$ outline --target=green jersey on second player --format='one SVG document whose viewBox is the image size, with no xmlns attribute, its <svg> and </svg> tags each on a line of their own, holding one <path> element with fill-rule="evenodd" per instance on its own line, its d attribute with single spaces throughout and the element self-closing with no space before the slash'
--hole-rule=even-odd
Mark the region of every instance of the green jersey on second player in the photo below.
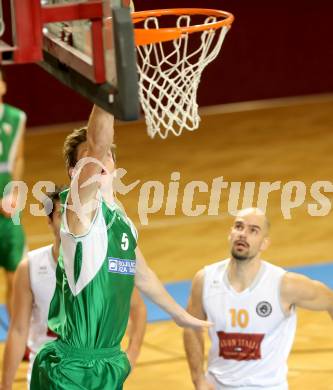
<svg viewBox="0 0 333 390">
<path fill-rule="evenodd" d="M 24 112 L 16 108 L 6 104 L 1 104 L 0 107 L 0 198 L 2 198 L 5 187 L 12 181 L 12 172 L 18 147 L 24 128 L 26 117 Z"/>
<path fill-rule="evenodd" d="M 13 179 L 12 175 L 19 144 L 22 138 L 25 126 L 26 116 L 24 112 L 16 108 L 6 104 L 0 104 L 0 199 L 5 196 L 4 191 L 8 193 L 10 189 L 9 185 Z M 23 229 L 21 225 L 15 225 L 11 219 L 0 214 L 0 233 L 1 237 L 0 244 L 0 266 L 2 266 L 8 271 L 13 272 L 22 258 L 24 250 L 25 242 Z"/>
</svg>

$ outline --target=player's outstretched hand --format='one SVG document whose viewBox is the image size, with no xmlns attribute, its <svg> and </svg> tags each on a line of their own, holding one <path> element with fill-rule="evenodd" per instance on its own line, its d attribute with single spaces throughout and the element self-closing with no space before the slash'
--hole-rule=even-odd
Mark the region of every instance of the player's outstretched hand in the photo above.
<svg viewBox="0 0 333 390">
<path fill-rule="evenodd" d="M 0 200 L 0 214 L 1 214 L 7 218 L 10 218 L 15 214 L 18 200 L 17 196 L 13 196 L 13 194 L 8 194 Z"/>
<path fill-rule="evenodd" d="M 214 325 L 212 323 L 208 321 L 201 320 L 191 315 L 184 310 L 180 313 L 180 314 L 174 317 L 174 320 L 178 326 L 186 328 L 191 328 L 195 329 L 208 328 Z"/>
</svg>

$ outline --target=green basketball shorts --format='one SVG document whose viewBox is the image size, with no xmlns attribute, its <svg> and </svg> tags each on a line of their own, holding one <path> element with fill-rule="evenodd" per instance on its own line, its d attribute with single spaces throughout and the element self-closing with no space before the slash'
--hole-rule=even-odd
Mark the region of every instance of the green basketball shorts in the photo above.
<svg viewBox="0 0 333 390">
<path fill-rule="evenodd" d="M 94 349 L 78 348 L 74 348 L 60 340 L 56 340 L 47 344 L 39 351 L 34 362 L 30 387 L 31 390 L 105 390 L 123 390 L 123 384 L 130 372 L 131 368 L 126 354 L 120 350 L 120 345 L 113 348 Z"/>
<path fill-rule="evenodd" d="M 23 256 L 25 247 L 25 237 L 22 225 L 15 225 L 11 219 L 0 216 L 0 238 L 1 236 L 0 245 L 0 267 L 2 267 L 6 270 L 13 273 L 16 269 Z"/>
</svg>

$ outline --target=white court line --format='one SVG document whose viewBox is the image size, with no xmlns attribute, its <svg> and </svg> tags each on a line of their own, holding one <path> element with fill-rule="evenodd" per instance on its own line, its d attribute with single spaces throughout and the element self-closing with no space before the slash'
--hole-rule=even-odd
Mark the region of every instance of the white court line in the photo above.
<svg viewBox="0 0 333 390">
<path fill-rule="evenodd" d="M 201 115 L 211 115 L 227 113 L 247 112 L 252 111 L 269 109 L 274 108 L 280 108 L 292 106 L 296 106 L 305 104 L 322 103 L 331 102 L 333 99 L 333 93 L 328 93 L 326 94 L 319 94 L 298 96 L 277 98 L 273 99 L 257 100 L 223 104 L 219 105 L 202 107 L 199 110 Z"/>
</svg>

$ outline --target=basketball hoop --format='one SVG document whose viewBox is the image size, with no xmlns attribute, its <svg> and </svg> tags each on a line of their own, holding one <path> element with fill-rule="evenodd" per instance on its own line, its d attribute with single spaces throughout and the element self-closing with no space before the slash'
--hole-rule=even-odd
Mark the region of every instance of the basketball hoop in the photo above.
<svg viewBox="0 0 333 390">
<path fill-rule="evenodd" d="M 146 120 L 148 133 L 152 138 L 158 133 L 164 140 L 170 131 L 178 137 L 184 129 L 192 131 L 199 127 L 200 118 L 198 112 L 197 91 L 203 69 L 215 59 L 220 51 L 223 41 L 234 19 L 233 15 L 227 12 L 210 9 L 165 9 L 149 11 L 134 12 L 132 16 L 135 27 L 135 34 L 138 57 L 139 87 L 139 96 Z M 169 23 L 173 27 L 166 27 Z"/>
</svg>

